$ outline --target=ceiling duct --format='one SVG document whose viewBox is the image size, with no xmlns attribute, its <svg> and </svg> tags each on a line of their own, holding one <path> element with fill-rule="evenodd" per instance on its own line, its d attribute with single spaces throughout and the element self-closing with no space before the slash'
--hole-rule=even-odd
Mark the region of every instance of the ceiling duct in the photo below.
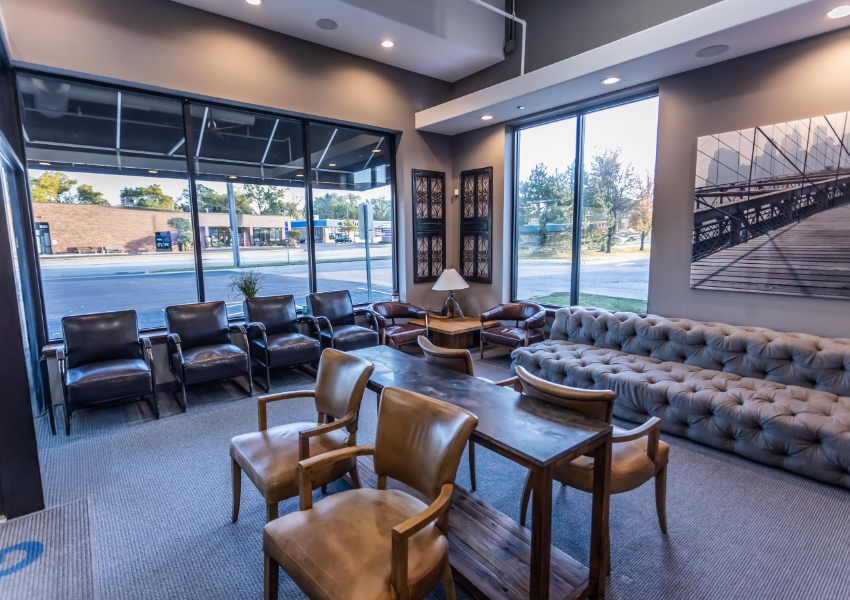
<svg viewBox="0 0 850 600">
<path fill-rule="evenodd" d="M 70 84 L 53 80 L 33 78 L 33 82 L 34 104 L 39 113 L 48 118 L 59 118 L 66 114 L 68 109 L 70 97 L 69 93 L 71 88 Z"/>
</svg>

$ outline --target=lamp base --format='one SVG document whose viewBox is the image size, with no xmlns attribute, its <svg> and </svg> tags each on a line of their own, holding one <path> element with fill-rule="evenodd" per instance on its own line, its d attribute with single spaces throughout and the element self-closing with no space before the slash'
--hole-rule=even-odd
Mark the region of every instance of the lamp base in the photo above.
<svg viewBox="0 0 850 600">
<path fill-rule="evenodd" d="M 446 313 L 447 318 L 452 318 L 456 316 L 460 316 L 461 318 L 465 318 L 463 313 L 455 297 L 455 291 L 450 291 L 446 301 L 444 305 L 444 309 Z"/>
</svg>

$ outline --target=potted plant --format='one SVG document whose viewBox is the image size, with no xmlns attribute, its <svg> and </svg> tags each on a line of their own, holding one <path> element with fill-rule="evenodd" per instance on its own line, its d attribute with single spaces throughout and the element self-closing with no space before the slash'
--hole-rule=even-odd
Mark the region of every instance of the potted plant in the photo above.
<svg viewBox="0 0 850 600">
<path fill-rule="evenodd" d="M 227 288 L 245 298 L 253 298 L 257 296 L 265 286 L 267 276 L 254 268 L 240 268 L 238 272 L 232 276 Z"/>
</svg>

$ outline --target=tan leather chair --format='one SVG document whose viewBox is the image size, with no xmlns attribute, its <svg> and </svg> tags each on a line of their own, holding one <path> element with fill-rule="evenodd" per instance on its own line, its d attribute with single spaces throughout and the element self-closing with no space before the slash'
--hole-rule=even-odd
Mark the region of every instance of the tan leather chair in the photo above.
<svg viewBox="0 0 850 600">
<path fill-rule="evenodd" d="M 426 597 L 442 578 L 449 600 L 456 599 L 449 563 L 447 531 L 448 516 L 457 468 L 466 442 L 477 424 L 477 418 L 467 411 L 443 402 L 408 391 L 387 387 L 382 393 L 374 445 L 341 449 L 299 463 L 301 511 L 289 514 L 267 524 L 264 529 L 265 578 L 265 599 L 273 600 L 278 598 L 280 566 L 312 600 L 418 600 Z M 375 472 L 378 476 L 378 489 L 356 489 L 328 496 L 313 506 L 311 490 L 315 487 L 315 477 L 336 462 L 352 460 L 361 455 L 373 455 Z M 406 484 L 432 501 L 429 506 L 403 491 L 386 489 L 387 477 Z"/>
<path fill-rule="evenodd" d="M 317 455 L 355 445 L 359 412 L 363 394 L 374 367 L 370 362 L 334 349 L 325 349 L 320 358 L 315 390 L 291 391 L 261 396 L 258 400 L 259 431 L 234 437 L 229 445 L 232 464 L 233 503 L 232 522 L 236 522 L 240 508 L 242 471 L 246 473 L 262 495 L 267 505 L 267 521 L 277 518 L 279 502 L 298 495 L 298 462 Z M 314 397 L 318 414 L 318 426 L 308 422 L 296 422 L 267 429 L 266 405 L 272 402 L 303 397 Z M 360 486 L 355 459 L 337 462 L 330 468 L 315 472 L 313 480 L 315 487 L 322 487 L 349 472 L 355 488 Z"/>
<path fill-rule="evenodd" d="M 655 477 L 656 508 L 659 524 L 663 533 L 667 533 L 666 514 L 666 475 L 669 456 L 669 445 L 659 439 L 661 420 L 653 417 L 641 426 L 631 430 L 625 430 L 615 426 L 613 436 L 610 493 L 615 494 L 631 491 Z M 526 395 L 559 405 L 590 418 L 612 422 L 615 392 L 606 390 L 589 390 L 564 386 L 550 382 L 535 376 L 522 367 L 516 366 L 517 377 Z M 566 485 L 592 494 L 594 460 L 589 457 L 583 456 L 555 469 L 554 479 Z M 530 479 L 527 479 L 521 505 L 520 523 L 524 525 L 531 490 Z"/>
</svg>

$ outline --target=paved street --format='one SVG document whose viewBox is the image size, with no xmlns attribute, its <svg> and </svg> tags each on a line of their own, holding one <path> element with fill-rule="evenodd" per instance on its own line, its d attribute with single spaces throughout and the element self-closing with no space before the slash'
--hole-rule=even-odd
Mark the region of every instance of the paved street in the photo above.
<svg viewBox="0 0 850 600">
<path fill-rule="evenodd" d="M 580 288 L 583 293 L 625 298 L 646 299 L 648 291 L 649 259 L 649 251 L 641 253 L 628 252 L 622 255 L 614 254 L 595 260 L 583 262 L 580 268 L 581 284 Z M 535 259 L 524 259 L 519 262 L 518 277 L 518 296 L 522 298 L 533 298 L 558 293 L 570 294 L 571 266 L 569 260 Z"/>
</svg>

